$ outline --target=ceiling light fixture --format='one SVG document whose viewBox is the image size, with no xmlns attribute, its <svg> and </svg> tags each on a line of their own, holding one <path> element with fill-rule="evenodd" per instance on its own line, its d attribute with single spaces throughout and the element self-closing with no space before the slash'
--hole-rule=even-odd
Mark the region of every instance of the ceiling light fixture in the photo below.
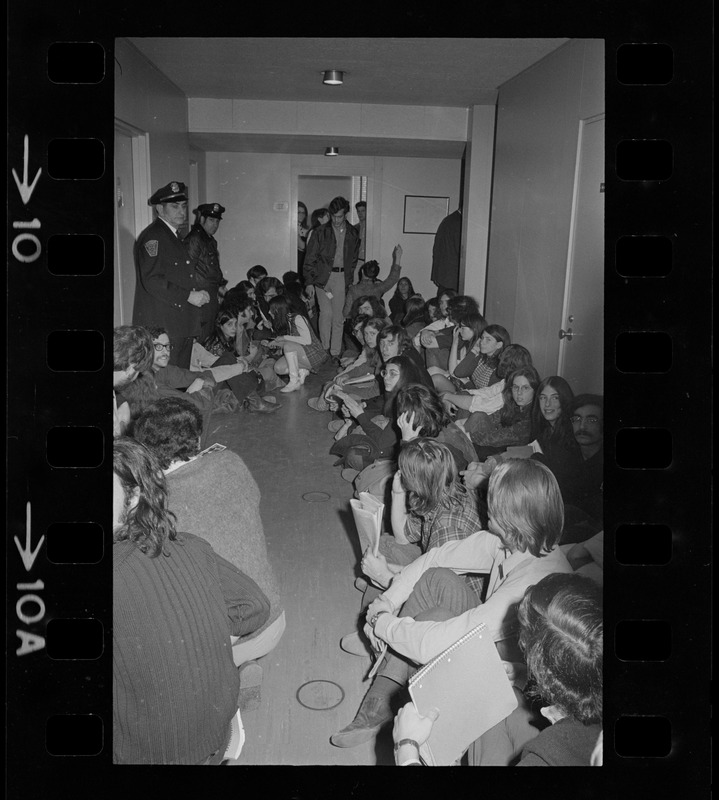
<svg viewBox="0 0 719 800">
<path fill-rule="evenodd" d="M 327 156 L 338 156 L 339 152 L 338 148 L 333 146 L 328 146 L 330 147 L 326 147 L 324 155 Z"/>
<path fill-rule="evenodd" d="M 342 85 L 344 78 L 344 72 L 337 70 L 327 70 L 323 72 L 323 83 L 329 85 Z"/>
</svg>

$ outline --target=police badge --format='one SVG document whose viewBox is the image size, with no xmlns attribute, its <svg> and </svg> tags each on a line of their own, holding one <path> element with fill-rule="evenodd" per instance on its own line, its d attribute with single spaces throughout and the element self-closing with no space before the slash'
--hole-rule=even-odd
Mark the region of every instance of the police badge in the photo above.
<svg viewBox="0 0 719 800">
<path fill-rule="evenodd" d="M 156 257 L 158 253 L 158 240 L 149 240 L 144 245 L 146 251 L 150 257 Z"/>
</svg>

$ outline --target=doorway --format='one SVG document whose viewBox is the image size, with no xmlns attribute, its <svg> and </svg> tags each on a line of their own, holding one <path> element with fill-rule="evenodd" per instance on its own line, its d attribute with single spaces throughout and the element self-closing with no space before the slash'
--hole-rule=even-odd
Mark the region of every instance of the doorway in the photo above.
<svg viewBox="0 0 719 800">
<path fill-rule="evenodd" d="M 562 319 L 559 333 L 560 339 L 558 373 L 567 380 L 575 393 L 590 393 L 603 394 L 603 364 L 604 252 L 604 137 L 605 119 L 604 114 L 580 121 L 573 204 Z"/>
<path fill-rule="evenodd" d="M 150 196 L 149 173 L 149 146 L 148 135 L 120 121 L 116 121 L 114 143 L 115 200 L 114 205 L 114 326 L 131 324 L 135 288 L 134 244 L 138 235 L 151 221 L 151 211 L 145 200 Z"/>
</svg>

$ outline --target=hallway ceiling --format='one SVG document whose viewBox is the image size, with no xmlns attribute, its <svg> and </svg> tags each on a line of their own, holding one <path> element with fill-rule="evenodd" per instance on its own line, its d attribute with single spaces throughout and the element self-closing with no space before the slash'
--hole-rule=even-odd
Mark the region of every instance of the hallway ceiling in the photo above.
<svg viewBox="0 0 719 800">
<path fill-rule="evenodd" d="M 570 40 L 563 38 L 542 39 L 371 38 L 159 38 L 129 38 L 130 42 L 189 98 L 213 98 L 459 107 L 495 103 L 500 86 Z M 223 135 L 215 143 L 211 134 L 191 135 L 193 145 L 204 150 L 259 152 L 316 152 L 313 144 L 309 150 L 296 150 L 300 137 Z M 397 145 L 403 155 L 418 157 L 457 157 L 458 143 L 397 141 L 384 143 L 390 156 Z M 344 137 L 341 154 L 366 155 L 369 144 L 366 137 Z M 345 71 L 345 83 L 340 86 L 324 86 L 320 73 L 328 68 Z M 373 148 L 373 155 L 383 155 Z"/>
</svg>

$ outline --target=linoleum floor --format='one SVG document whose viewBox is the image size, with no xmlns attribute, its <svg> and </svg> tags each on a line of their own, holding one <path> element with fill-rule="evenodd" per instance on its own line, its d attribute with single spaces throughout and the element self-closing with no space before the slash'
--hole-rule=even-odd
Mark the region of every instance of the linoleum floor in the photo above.
<svg viewBox="0 0 719 800">
<path fill-rule="evenodd" d="M 352 749 L 339 749 L 331 745 L 328 738 L 351 721 L 370 683 L 363 680 L 370 667 L 370 659 L 347 654 L 339 649 L 339 639 L 356 628 L 362 594 L 352 585 L 358 572 L 360 554 L 349 504 L 354 488 L 342 479 L 330 452 L 333 434 L 327 430 L 327 423 L 334 418 L 329 412 L 316 412 L 306 405 L 335 371 L 328 366 L 317 375 L 311 375 L 300 390 L 290 393 L 274 392 L 282 408 L 271 414 L 245 414 L 221 415 L 211 419 L 208 443 L 219 442 L 236 451 L 247 463 L 262 492 L 261 510 L 270 559 L 278 577 L 288 626 L 276 649 L 260 660 L 264 671 L 260 707 L 242 714 L 247 739 L 237 765 L 361 765 L 392 764 L 391 724 L 385 726 L 374 741 Z M 312 496 L 322 492 L 327 498 Z"/>
</svg>

